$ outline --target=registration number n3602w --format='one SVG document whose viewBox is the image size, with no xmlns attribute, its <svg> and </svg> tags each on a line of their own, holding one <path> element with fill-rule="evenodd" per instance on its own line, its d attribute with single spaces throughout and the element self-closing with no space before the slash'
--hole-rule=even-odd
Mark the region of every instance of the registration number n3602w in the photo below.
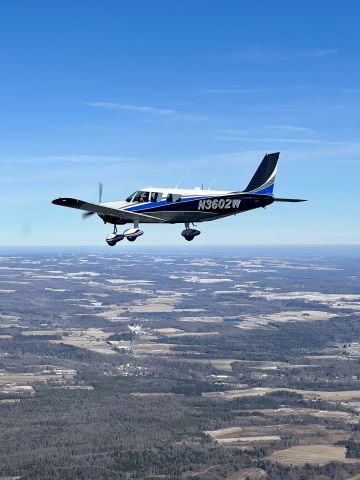
<svg viewBox="0 0 360 480">
<path fill-rule="evenodd" d="M 241 201 L 240 199 L 224 198 L 220 199 L 207 199 L 199 200 L 198 206 L 198 210 L 223 209 L 234 209 L 239 208 Z"/>
</svg>

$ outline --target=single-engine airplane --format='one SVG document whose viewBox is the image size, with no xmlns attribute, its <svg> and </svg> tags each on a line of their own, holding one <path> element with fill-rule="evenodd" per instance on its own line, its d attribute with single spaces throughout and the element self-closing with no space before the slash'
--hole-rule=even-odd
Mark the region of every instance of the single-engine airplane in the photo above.
<svg viewBox="0 0 360 480">
<path fill-rule="evenodd" d="M 242 191 L 220 191 L 199 189 L 159 188 L 152 187 L 142 188 L 129 196 L 127 200 L 101 203 L 102 184 L 99 184 L 99 203 L 95 204 L 72 198 L 59 198 L 52 201 L 53 204 L 86 211 L 82 217 L 87 217 L 96 213 L 103 221 L 114 225 L 113 232 L 106 237 L 107 245 L 114 246 L 125 238 L 129 241 L 134 241 L 144 233 L 139 227 L 139 223 L 185 223 L 185 229 L 180 233 L 187 241 L 191 241 L 202 232 L 189 226 L 195 226 L 195 222 L 210 221 L 262 207 L 266 207 L 274 202 L 301 202 L 307 200 L 288 198 L 277 198 L 273 196 L 273 191 L 279 155 L 278 151 L 277 153 L 266 154 L 246 188 Z M 126 229 L 123 233 L 118 233 L 117 226 L 126 224 L 133 223 L 133 228 Z"/>
</svg>

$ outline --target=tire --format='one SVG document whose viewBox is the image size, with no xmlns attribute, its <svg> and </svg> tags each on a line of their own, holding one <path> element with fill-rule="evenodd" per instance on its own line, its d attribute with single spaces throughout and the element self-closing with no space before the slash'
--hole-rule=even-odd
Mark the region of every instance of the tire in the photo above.
<svg viewBox="0 0 360 480">
<path fill-rule="evenodd" d="M 138 238 L 136 237 L 126 237 L 128 241 L 133 242 Z"/>
<path fill-rule="evenodd" d="M 194 236 L 185 235 L 184 237 L 186 239 L 184 240 L 191 241 L 194 239 Z"/>
<path fill-rule="evenodd" d="M 115 246 L 116 244 L 116 242 L 107 242 L 109 246 Z"/>
</svg>

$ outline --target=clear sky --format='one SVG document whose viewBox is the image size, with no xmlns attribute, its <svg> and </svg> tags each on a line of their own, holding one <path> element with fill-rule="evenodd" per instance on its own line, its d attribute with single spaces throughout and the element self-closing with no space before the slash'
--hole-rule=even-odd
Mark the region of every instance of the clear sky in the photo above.
<svg viewBox="0 0 360 480">
<path fill-rule="evenodd" d="M 189 0 L 67 1 L 3 0 L 0 4 L 0 210 L 1 216 L 0 243 L 24 245 L 51 244 L 104 244 L 104 238 L 113 229 L 94 216 L 83 222 L 80 212 L 51 205 L 51 200 L 62 195 L 96 202 L 98 181 L 104 182 L 104 201 L 121 199 L 141 186 L 175 186 L 183 176 L 180 187 L 207 186 L 213 182 L 213 189 L 244 189 L 265 152 L 281 151 L 275 195 L 310 199 L 304 204 L 279 204 L 215 222 L 201 224 L 202 235 L 194 240 L 197 244 L 302 243 L 360 243 L 360 5 L 358 1 L 293 1 Z M 145 235 L 137 242 L 144 244 L 187 244 L 180 236 L 182 225 L 144 225 Z"/>
</svg>

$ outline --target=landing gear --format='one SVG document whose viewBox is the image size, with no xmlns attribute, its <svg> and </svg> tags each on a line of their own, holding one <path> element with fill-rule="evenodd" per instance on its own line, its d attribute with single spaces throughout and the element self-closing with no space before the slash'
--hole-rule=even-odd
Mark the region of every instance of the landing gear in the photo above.
<svg viewBox="0 0 360 480">
<path fill-rule="evenodd" d="M 109 246 L 115 246 L 119 241 L 123 240 L 124 236 L 123 234 L 118 234 L 116 225 L 114 225 L 114 228 L 113 233 L 109 234 L 106 238 L 106 242 L 107 242 Z"/>
<path fill-rule="evenodd" d="M 132 228 L 125 230 L 122 234 L 118 234 L 117 231 L 117 227 L 115 224 L 113 232 L 106 237 L 106 241 L 109 246 L 114 246 L 125 238 L 130 242 L 134 242 L 139 236 L 143 235 L 144 232 L 139 229 L 138 226 L 138 222 L 134 222 L 134 228 Z"/>
<path fill-rule="evenodd" d="M 181 233 L 185 240 L 190 241 L 192 241 L 196 236 L 200 235 L 201 232 L 200 231 L 189 227 L 189 223 L 187 221 L 185 224 L 185 228 Z"/>
<path fill-rule="evenodd" d="M 132 228 L 125 230 L 123 234 L 125 238 L 127 238 L 128 241 L 132 242 L 136 240 L 139 236 L 143 235 L 144 232 L 139 229 L 138 227 L 133 227 L 135 228 Z"/>
</svg>

